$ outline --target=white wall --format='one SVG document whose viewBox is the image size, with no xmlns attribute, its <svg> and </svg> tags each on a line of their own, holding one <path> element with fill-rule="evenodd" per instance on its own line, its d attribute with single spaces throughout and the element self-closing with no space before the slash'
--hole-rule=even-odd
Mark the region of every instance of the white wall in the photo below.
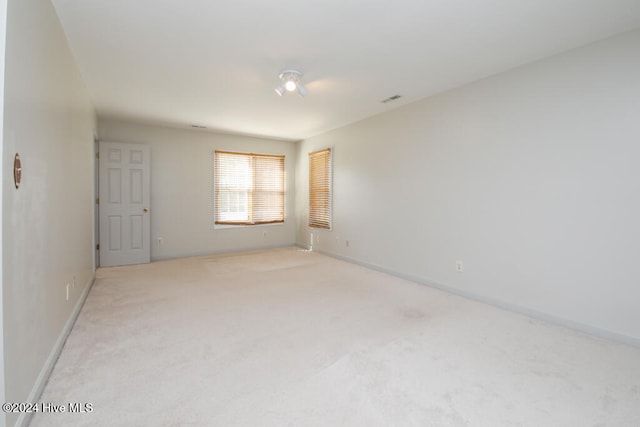
<svg viewBox="0 0 640 427">
<path fill-rule="evenodd" d="M 92 143 L 96 124 L 92 107 L 53 7 L 48 0 L 9 0 L 7 12 L 4 107 L 3 158 L 3 285 L 5 388 L 5 399 L 9 402 L 35 401 L 82 300 L 93 279 L 93 180 Z M 13 159 L 16 152 L 22 157 L 23 183 L 17 191 L 13 182 Z M 17 419 L 16 414 L 8 414 L 7 425 L 14 425 Z M 72 284 L 75 276 L 76 286 L 70 290 L 70 298 L 66 298 L 67 283 Z"/>
<path fill-rule="evenodd" d="M 295 219 L 293 206 L 294 200 L 295 143 L 241 136 L 218 134 L 205 131 L 139 124 L 116 120 L 100 119 L 99 124 L 99 136 L 102 141 L 137 143 L 148 143 L 151 148 L 151 260 L 205 254 L 291 245 L 295 244 Z M 214 229 L 213 218 L 213 153 L 216 149 L 234 151 L 285 155 L 285 223 L 272 225 Z M 163 238 L 162 247 L 157 243 L 158 236 Z"/>
<path fill-rule="evenodd" d="M 7 4 L 6 0 L 0 0 L 0 147 L 2 146 L 3 136 L 4 88 L 4 74 L 6 31 L 6 20 Z M 2 262 L 2 226 L 0 226 L 0 402 L 6 402 L 5 395 L 5 381 L 4 372 L 5 368 L 4 355 L 3 297 L 2 296 L 3 291 Z M 6 427 L 6 415 L 3 411 L 0 415 L 0 427 Z M 0 185 L 0 225 L 2 223 L 2 195 L 3 189 Z M 4 168 L 3 153 L 0 149 L 0 176 Z"/>
<path fill-rule="evenodd" d="M 334 146 L 334 231 L 320 233 L 319 249 L 472 296 L 640 345 L 640 261 L 640 54 L 640 30 L 525 66 L 304 141 L 298 148 L 296 209 L 299 245 L 308 245 L 307 210 L 307 152 L 326 146 Z M 455 272 L 455 260 L 463 260 L 465 272 Z"/>
</svg>

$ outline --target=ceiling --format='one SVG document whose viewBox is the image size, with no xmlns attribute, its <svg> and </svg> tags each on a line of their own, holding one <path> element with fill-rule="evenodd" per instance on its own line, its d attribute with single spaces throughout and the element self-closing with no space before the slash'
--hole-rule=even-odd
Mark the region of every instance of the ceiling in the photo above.
<svg viewBox="0 0 640 427">
<path fill-rule="evenodd" d="M 188 127 L 195 124 L 219 132 L 236 133 L 298 141 L 467 83 L 560 52 L 640 27 L 640 1 L 636 0 L 305 0 L 294 1 L 272 0 L 53 0 L 98 116 Z M 310 93 L 304 98 L 289 93 L 280 98 L 275 92 L 280 70 L 295 67 L 304 73 L 303 81 Z M 400 99 L 382 104 L 381 100 L 400 94 Z"/>
</svg>

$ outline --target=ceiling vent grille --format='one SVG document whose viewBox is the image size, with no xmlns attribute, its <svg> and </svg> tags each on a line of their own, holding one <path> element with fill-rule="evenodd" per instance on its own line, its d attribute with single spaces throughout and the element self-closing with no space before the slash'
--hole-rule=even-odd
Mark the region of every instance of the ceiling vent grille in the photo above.
<svg viewBox="0 0 640 427">
<path fill-rule="evenodd" d="M 401 98 L 401 95 L 396 94 L 379 102 L 383 103 L 387 103 L 398 99 Z"/>
</svg>

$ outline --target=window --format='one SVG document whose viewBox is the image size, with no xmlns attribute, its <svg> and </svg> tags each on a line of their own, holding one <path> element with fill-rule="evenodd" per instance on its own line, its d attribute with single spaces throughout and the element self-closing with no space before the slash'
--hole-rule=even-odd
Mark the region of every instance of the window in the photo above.
<svg viewBox="0 0 640 427">
<path fill-rule="evenodd" d="M 332 163 L 331 148 L 325 149 L 309 153 L 309 226 L 317 228 L 331 229 L 332 223 L 331 207 L 332 191 Z"/>
<path fill-rule="evenodd" d="M 214 160 L 214 198 L 215 224 L 248 225 L 279 223 L 284 222 L 284 156 L 215 151 Z"/>
</svg>

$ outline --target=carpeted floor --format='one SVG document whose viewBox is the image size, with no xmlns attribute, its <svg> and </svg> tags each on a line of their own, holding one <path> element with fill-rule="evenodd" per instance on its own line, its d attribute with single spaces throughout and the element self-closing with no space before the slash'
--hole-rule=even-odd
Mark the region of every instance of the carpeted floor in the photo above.
<svg viewBox="0 0 640 427">
<path fill-rule="evenodd" d="M 640 426 L 640 348 L 610 342 L 465 299 L 315 253 L 287 248 L 251 253 L 199 257 L 98 270 L 97 279 L 40 400 L 58 404 L 91 403 L 91 413 L 37 413 L 30 426 L 225 426 Z"/>
</svg>

